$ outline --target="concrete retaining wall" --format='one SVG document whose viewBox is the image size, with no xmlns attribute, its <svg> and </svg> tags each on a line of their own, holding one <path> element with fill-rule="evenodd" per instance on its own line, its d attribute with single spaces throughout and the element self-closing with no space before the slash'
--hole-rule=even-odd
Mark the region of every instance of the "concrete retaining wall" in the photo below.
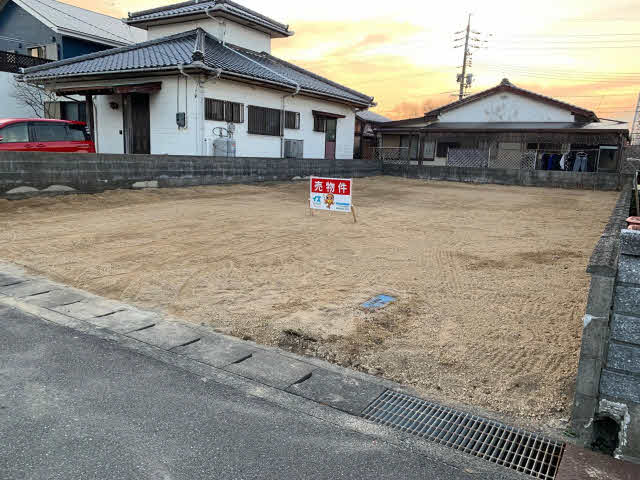
<svg viewBox="0 0 640 480">
<path fill-rule="evenodd" d="M 423 179 L 474 183 L 545 187 L 568 188 L 573 189 L 578 188 L 602 190 L 620 190 L 624 184 L 629 181 L 630 176 L 616 173 L 600 173 L 529 170 L 484 168 L 416 165 L 403 166 L 385 164 L 383 170 L 384 175 L 402 176 Z"/>
<path fill-rule="evenodd" d="M 0 194 L 11 198 L 46 193 L 55 193 L 66 190 L 52 185 L 70 187 L 79 192 L 93 192 L 116 188 L 130 188 L 138 182 L 149 182 L 160 187 L 169 187 L 290 180 L 294 178 L 312 175 L 344 177 L 360 177 L 376 175 L 381 172 L 375 161 L 359 160 L 245 158 L 228 158 L 193 156 L 90 154 L 67 154 L 24 152 L 0 152 Z"/>
<path fill-rule="evenodd" d="M 594 439 L 594 422 L 599 418 L 610 417 L 620 425 L 619 444 L 616 456 L 640 463 L 640 232 L 627 230 L 625 219 L 629 214 L 632 192 L 631 185 L 625 185 L 608 224 L 593 253 L 587 270 L 592 276 L 584 324 L 572 419 L 572 427 L 585 445 L 590 445 Z"/>
</svg>

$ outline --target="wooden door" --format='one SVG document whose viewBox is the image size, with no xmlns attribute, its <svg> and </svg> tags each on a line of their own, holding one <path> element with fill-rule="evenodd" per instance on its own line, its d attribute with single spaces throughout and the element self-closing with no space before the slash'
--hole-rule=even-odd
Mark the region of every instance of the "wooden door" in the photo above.
<svg viewBox="0 0 640 480">
<path fill-rule="evenodd" d="M 150 154 L 150 122 L 149 95 L 142 93 L 132 93 L 124 95 L 124 107 L 123 111 L 124 125 L 124 129 L 125 153 L 136 154 Z"/>
<path fill-rule="evenodd" d="M 336 147 L 337 120 L 338 119 L 332 118 L 327 118 L 326 121 L 325 146 L 325 159 L 335 159 Z"/>
</svg>

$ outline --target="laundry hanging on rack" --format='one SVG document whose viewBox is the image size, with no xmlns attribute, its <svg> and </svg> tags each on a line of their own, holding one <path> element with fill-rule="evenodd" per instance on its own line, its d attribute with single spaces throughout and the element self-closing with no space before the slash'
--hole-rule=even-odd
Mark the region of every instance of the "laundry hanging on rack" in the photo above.
<svg viewBox="0 0 640 480">
<path fill-rule="evenodd" d="M 588 156 L 585 152 L 581 151 L 576 154 L 576 159 L 574 163 L 573 170 L 575 172 L 586 172 L 587 170 L 587 166 Z"/>
</svg>

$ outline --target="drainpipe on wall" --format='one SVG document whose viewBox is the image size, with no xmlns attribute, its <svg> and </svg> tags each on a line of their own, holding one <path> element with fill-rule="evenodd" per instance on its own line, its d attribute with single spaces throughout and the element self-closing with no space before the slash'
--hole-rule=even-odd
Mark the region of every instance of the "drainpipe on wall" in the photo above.
<svg viewBox="0 0 640 480">
<path fill-rule="evenodd" d="M 205 10 L 205 15 L 213 20 L 223 27 L 222 33 L 222 37 L 221 41 L 223 46 L 226 46 L 226 35 L 227 25 L 225 21 L 218 19 L 214 17 L 209 13 L 212 8 L 213 7 L 207 7 Z"/>
<path fill-rule="evenodd" d="M 199 128 L 200 123 L 199 118 L 199 103 L 200 102 L 196 101 L 194 110 L 195 120 L 196 144 L 197 151 L 201 152 L 198 154 L 202 155 L 203 146 L 202 143 L 198 137 L 201 136 Z M 188 91 L 188 79 L 193 77 L 185 72 L 183 64 L 178 64 L 177 66 L 180 73 L 186 77 L 187 77 L 187 83 L 184 90 Z M 193 79 L 196 84 L 196 88 L 194 97 L 197 99 L 198 97 L 199 83 L 199 79 Z M 184 106 L 187 108 L 187 105 Z"/>
<path fill-rule="evenodd" d="M 284 159 L 284 133 L 285 127 L 286 117 L 285 110 L 286 112 L 285 101 L 286 97 L 292 97 L 298 94 L 300 90 L 300 85 L 296 83 L 296 89 L 294 93 L 284 95 L 282 98 L 281 124 L 280 134 L 280 157 Z"/>
<path fill-rule="evenodd" d="M 284 137 L 285 105 L 285 99 L 288 97 L 292 97 L 296 95 L 300 92 L 301 87 L 299 83 L 290 79 L 284 75 L 271 69 L 234 49 L 232 49 L 226 45 L 225 36 L 226 38 L 226 23 L 217 19 L 210 14 L 211 7 L 207 7 L 205 10 L 205 15 L 224 26 L 222 42 L 222 46 L 228 49 L 232 52 L 257 65 L 261 68 L 265 69 L 291 83 L 295 86 L 295 92 L 291 94 L 288 94 L 282 97 L 281 126 L 281 143 L 280 153 L 282 158 L 284 155 Z"/>
<path fill-rule="evenodd" d="M 285 156 L 284 155 L 283 151 L 284 133 L 284 104 L 285 98 L 290 97 L 297 95 L 300 91 L 301 87 L 299 83 L 295 81 L 290 79 L 284 75 L 271 69 L 247 56 L 241 53 L 236 50 L 224 45 L 228 49 L 232 52 L 257 65 L 261 68 L 265 69 L 278 76 L 284 79 L 295 87 L 294 93 L 285 95 L 282 99 L 282 105 L 281 118 L 282 122 L 281 129 L 281 157 Z"/>
</svg>

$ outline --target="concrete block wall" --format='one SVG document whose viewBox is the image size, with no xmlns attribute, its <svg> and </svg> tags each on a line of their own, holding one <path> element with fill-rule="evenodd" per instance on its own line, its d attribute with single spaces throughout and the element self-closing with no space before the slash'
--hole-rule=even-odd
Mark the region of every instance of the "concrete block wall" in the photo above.
<svg viewBox="0 0 640 480">
<path fill-rule="evenodd" d="M 404 165 L 384 164 L 383 169 L 384 175 L 402 176 L 422 179 L 487 184 L 566 188 L 578 188 L 602 190 L 620 190 L 624 184 L 628 182 L 630 176 L 616 173 L 569 172 L 559 171 L 528 170 L 489 168 L 459 167 L 426 165 Z"/>
<path fill-rule="evenodd" d="M 93 192 L 117 188 L 130 188 L 137 182 L 157 182 L 158 187 L 168 187 L 291 180 L 312 175 L 342 177 L 363 177 L 380 174 L 378 163 L 367 160 L 288 159 L 276 158 L 230 158 L 191 156 L 105 154 L 65 154 L 30 152 L 0 152 L 0 194 L 12 198 L 17 198 L 51 192 L 52 186 L 62 186 L 73 189 L 64 191 Z"/>
<path fill-rule="evenodd" d="M 620 425 L 619 455 L 640 463 L 640 231 L 622 230 L 620 238 L 618 268 L 613 299 L 613 308 L 609 334 L 606 345 L 606 357 L 600 380 L 600 400 L 597 413 L 601 416 L 612 416 Z"/>
<path fill-rule="evenodd" d="M 618 446 L 614 453 L 618 457 L 633 461 L 640 462 L 640 232 L 626 230 L 626 219 L 629 214 L 632 191 L 628 183 L 623 189 L 608 223 L 592 255 L 587 270 L 591 275 L 591 282 L 583 328 L 582 341 L 572 416 L 572 426 L 583 445 L 590 446 L 599 434 L 593 429 L 598 419 L 609 418 L 619 425 Z"/>
</svg>

